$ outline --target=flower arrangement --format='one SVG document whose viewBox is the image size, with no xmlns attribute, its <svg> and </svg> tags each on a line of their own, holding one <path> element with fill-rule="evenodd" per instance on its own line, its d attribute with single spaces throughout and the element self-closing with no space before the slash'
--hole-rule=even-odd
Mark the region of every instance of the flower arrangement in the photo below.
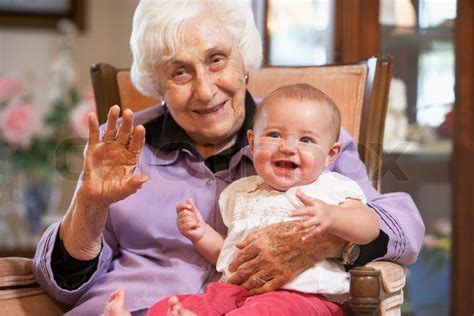
<svg viewBox="0 0 474 316">
<path fill-rule="evenodd" d="M 81 95 L 75 85 L 74 63 L 72 56 L 72 46 L 76 31 L 74 25 L 66 20 L 57 25 L 63 34 L 63 47 L 54 59 L 49 76 L 49 94 L 44 98 L 32 93 L 35 82 L 32 78 L 18 74 L 0 75 L 0 157 L 1 161 L 0 166 L 0 209 L 9 212 L 6 226 L 17 233 L 2 231 L 0 226 L 0 236 L 5 233 L 10 239 L 12 235 L 24 236 L 29 233 L 27 242 L 38 241 L 33 237 L 44 228 L 46 212 L 55 213 L 57 203 L 61 195 L 62 178 L 70 178 L 75 180 L 75 173 L 70 169 L 82 152 L 78 143 L 82 145 L 86 143 L 78 138 L 87 137 L 88 132 L 87 121 L 87 114 L 96 110 L 92 89 L 87 89 Z"/>
<path fill-rule="evenodd" d="M 34 101 L 27 83 L 32 81 L 17 75 L 0 75 L 0 160 L 9 162 L 11 171 L 26 170 L 49 174 L 56 170 L 63 173 L 67 168 L 66 156 L 75 149 L 73 136 L 87 137 L 87 113 L 95 111 L 94 97 L 90 89 L 80 95 L 75 87 L 74 64 L 72 58 L 72 41 L 76 32 L 74 27 L 71 23 L 65 22 L 58 27 L 65 34 L 63 48 L 53 63 L 51 69 L 51 79 L 49 99 L 49 105 L 41 108 L 47 108 L 47 113 L 43 114 L 38 105 Z"/>
<path fill-rule="evenodd" d="M 448 219 L 440 218 L 426 224 L 426 233 L 423 240 L 422 249 L 420 255 L 420 259 L 424 261 L 432 270 L 437 270 L 449 260 L 451 256 L 451 223 Z"/>
<path fill-rule="evenodd" d="M 23 170 L 32 170 L 49 174 L 57 168 L 61 169 L 66 167 L 61 163 L 55 164 L 54 159 L 57 145 L 69 136 L 69 114 L 71 110 L 79 101 L 77 92 L 71 88 L 67 97 L 55 101 L 46 116 L 42 118 L 39 110 L 23 87 L 20 76 L 0 76 L 0 156 L 3 161 L 9 160 L 14 171 Z"/>
</svg>

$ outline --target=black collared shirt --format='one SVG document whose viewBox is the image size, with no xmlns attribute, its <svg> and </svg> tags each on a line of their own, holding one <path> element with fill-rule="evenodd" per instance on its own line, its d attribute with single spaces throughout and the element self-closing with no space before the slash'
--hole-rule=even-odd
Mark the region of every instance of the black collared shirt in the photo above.
<svg viewBox="0 0 474 316">
<path fill-rule="evenodd" d="M 250 94 L 246 91 L 245 106 L 245 116 L 243 124 L 237 134 L 236 142 L 230 147 L 221 152 L 206 159 L 203 158 L 196 149 L 191 139 L 186 133 L 176 122 L 167 109 L 165 104 L 165 113 L 144 125 L 146 132 L 146 143 L 161 150 L 166 150 L 187 149 L 197 156 L 203 159 L 208 168 L 214 173 L 228 168 L 231 157 L 242 148 L 248 144 L 247 135 L 247 130 L 252 128 L 252 122 L 256 109 L 256 105 Z"/>
</svg>

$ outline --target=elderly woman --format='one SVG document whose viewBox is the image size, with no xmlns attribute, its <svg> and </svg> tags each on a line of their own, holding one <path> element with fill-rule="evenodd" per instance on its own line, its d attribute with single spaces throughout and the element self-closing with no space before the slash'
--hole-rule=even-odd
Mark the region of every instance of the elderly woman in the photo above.
<svg viewBox="0 0 474 316">
<path fill-rule="evenodd" d="M 256 105 L 246 90 L 246 74 L 260 66 L 261 58 L 261 42 L 250 9 L 239 1 L 169 1 L 141 0 L 134 15 L 131 45 L 133 55 L 132 78 L 137 88 L 145 94 L 161 97 L 165 103 L 135 114 L 124 110 L 122 121 L 118 123 L 119 107 L 111 107 L 104 129 L 100 131 L 95 115 L 89 115 L 89 139 L 82 176 L 70 207 L 62 221 L 49 227 L 38 246 L 34 262 L 35 275 L 43 288 L 60 301 L 74 306 L 70 314 L 96 314 L 102 311 L 111 292 L 120 287 L 127 288 L 128 307 L 133 311 L 146 310 L 155 300 L 179 293 L 199 293 L 207 284 L 220 278 L 213 266 L 206 261 L 176 227 L 176 205 L 188 197 L 193 199 L 208 224 L 221 233 L 226 231 L 217 206 L 218 195 L 232 181 L 255 173 L 246 145 L 245 134 L 251 123 Z M 258 293 L 275 289 L 324 258 L 340 258 L 343 252 L 352 252 L 347 264 L 360 265 L 378 258 L 410 265 L 416 258 L 424 228 L 418 212 L 410 197 L 403 193 L 380 195 L 370 185 L 354 144 L 347 132 L 342 131 L 340 140 L 345 148 L 332 169 L 355 179 L 365 192 L 370 205 L 380 218 L 380 235 L 374 242 L 360 247 L 360 255 L 354 257 L 356 247 L 345 247 L 345 241 L 324 233 L 303 243 L 300 235 L 292 232 L 294 222 L 277 224 L 258 231 L 236 246 L 242 249 L 230 268 L 236 272 L 230 281 Z M 251 277 L 257 272 L 267 281 L 263 285 Z M 275 305 L 269 304 L 269 315 Z"/>
</svg>

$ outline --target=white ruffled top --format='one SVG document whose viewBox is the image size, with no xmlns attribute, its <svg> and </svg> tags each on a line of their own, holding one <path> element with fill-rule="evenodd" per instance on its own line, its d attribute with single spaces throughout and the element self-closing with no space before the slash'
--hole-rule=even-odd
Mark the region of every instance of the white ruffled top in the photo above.
<svg viewBox="0 0 474 316">
<path fill-rule="evenodd" d="M 237 180 L 227 187 L 222 193 L 219 200 L 219 204 L 223 220 L 228 229 L 228 235 L 225 241 L 216 265 L 218 271 L 222 272 L 224 280 L 229 278 L 231 274 L 228 267 L 236 252 L 235 244 L 245 239 L 248 234 L 255 229 L 264 227 L 271 224 L 288 221 L 301 219 L 301 217 L 289 217 L 289 213 L 293 210 L 305 206 L 295 195 L 297 187 L 292 188 L 285 192 L 275 191 L 267 191 L 262 189 L 264 181 L 260 176 L 251 176 Z M 308 293 L 333 294 L 340 294 L 347 293 L 349 289 L 349 282 L 348 275 L 344 270 L 343 266 L 331 260 L 326 260 L 305 271 L 282 288 Z M 348 198 L 358 199 L 366 204 L 366 197 L 356 182 L 342 175 L 332 172 L 325 172 L 314 182 L 308 185 L 299 187 L 306 195 L 329 204 L 338 205 L 344 202 Z"/>
</svg>

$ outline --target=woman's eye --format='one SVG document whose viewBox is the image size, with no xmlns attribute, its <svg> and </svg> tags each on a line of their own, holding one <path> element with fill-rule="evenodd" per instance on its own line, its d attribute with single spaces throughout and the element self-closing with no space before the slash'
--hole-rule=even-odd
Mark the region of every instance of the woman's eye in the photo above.
<svg viewBox="0 0 474 316">
<path fill-rule="evenodd" d="M 184 69 L 178 69 L 180 70 L 176 70 L 173 74 L 173 77 L 179 77 L 185 75 L 185 73 L 186 73 Z"/>
<path fill-rule="evenodd" d="M 223 57 L 221 56 L 213 56 L 211 60 L 213 63 L 217 63 L 222 61 L 223 59 Z"/>
<path fill-rule="evenodd" d="M 174 71 L 172 75 L 172 79 L 177 82 L 180 83 L 184 83 L 188 82 L 191 78 L 191 75 L 184 69 L 179 69 L 175 71 Z"/>
<path fill-rule="evenodd" d="M 211 70 L 216 71 L 217 71 L 223 68 L 226 64 L 226 59 L 224 55 L 222 55 L 218 54 L 220 55 L 215 55 L 210 58 L 210 64 Z"/>
<path fill-rule="evenodd" d="M 266 135 L 269 137 L 274 138 L 278 138 L 280 137 L 280 133 L 276 132 L 270 132 Z"/>
<path fill-rule="evenodd" d="M 306 137 L 302 137 L 300 140 L 301 142 L 306 143 L 314 143 L 314 140 L 310 137 L 304 136 Z"/>
</svg>

